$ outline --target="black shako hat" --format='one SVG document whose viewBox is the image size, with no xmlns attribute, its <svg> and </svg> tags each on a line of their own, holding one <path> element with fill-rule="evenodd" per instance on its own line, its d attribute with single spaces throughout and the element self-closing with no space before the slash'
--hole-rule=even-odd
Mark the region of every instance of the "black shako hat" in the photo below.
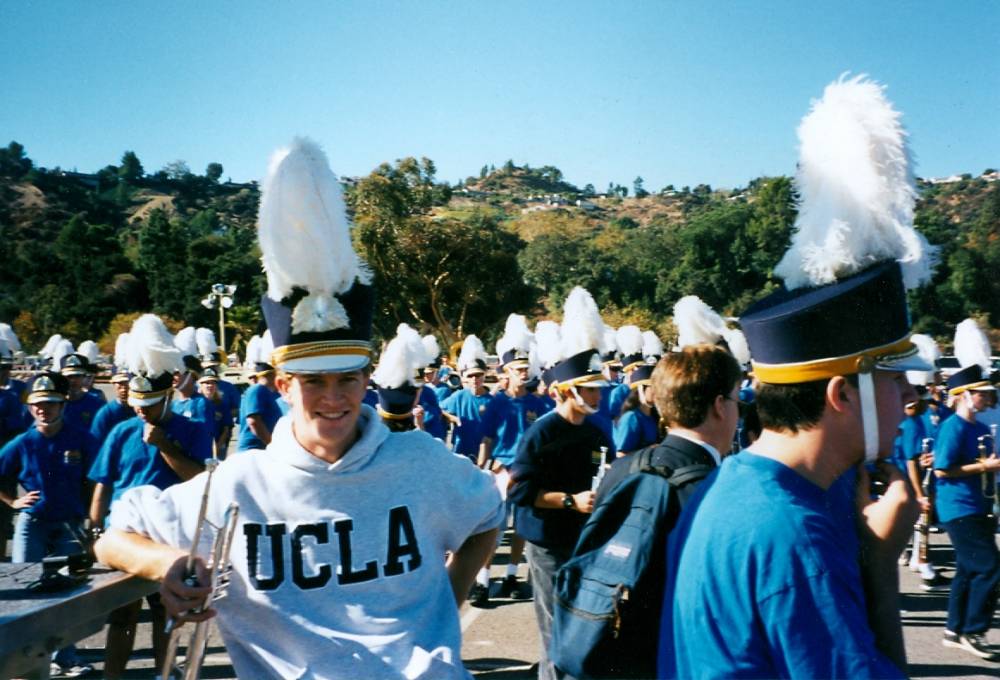
<svg viewBox="0 0 1000 680">
<path fill-rule="evenodd" d="M 957 395 L 970 390 L 980 390 L 987 391 L 996 389 L 991 382 L 989 375 L 984 375 L 984 370 L 979 364 L 972 364 L 951 375 L 947 381 L 947 386 L 949 395 Z"/>
</svg>

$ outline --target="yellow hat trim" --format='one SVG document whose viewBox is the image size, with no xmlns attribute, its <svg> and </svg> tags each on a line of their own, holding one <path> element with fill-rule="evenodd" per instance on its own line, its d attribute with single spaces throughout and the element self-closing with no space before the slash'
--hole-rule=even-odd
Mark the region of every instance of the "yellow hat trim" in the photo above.
<svg viewBox="0 0 1000 680">
<path fill-rule="evenodd" d="M 752 361 L 752 373 L 761 382 L 773 384 L 795 384 L 870 371 L 879 361 L 910 356 L 916 353 L 917 349 L 907 336 L 892 343 L 843 356 L 798 363 L 784 364 L 764 364 Z"/>
<path fill-rule="evenodd" d="M 362 355 L 371 358 L 372 354 L 371 343 L 351 340 L 343 341 L 322 341 L 285 345 L 274 349 L 271 354 L 271 364 L 276 367 L 280 367 L 284 363 L 297 359 L 321 356 L 350 355 Z"/>
</svg>

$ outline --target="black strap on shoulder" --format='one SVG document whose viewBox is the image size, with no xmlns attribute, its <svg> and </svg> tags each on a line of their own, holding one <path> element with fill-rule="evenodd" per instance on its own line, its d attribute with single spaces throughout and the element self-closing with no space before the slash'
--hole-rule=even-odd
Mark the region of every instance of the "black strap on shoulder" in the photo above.
<svg viewBox="0 0 1000 680">
<path fill-rule="evenodd" d="M 676 469 L 668 478 L 668 482 L 675 487 L 680 487 L 690 482 L 699 480 L 705 477 L 713 471 L 714 466 L 703 464 L 693 464 Z"/>
<path fill-rule="evenodd" d="M 662 444 L 654 444 L 632 454 L 628 474 L 639 472 L 651 473 L 668 479 L 669 483 L 676 488 L 686 485 L 687 483 L 700 480 L 712 472 L 714 466 L 702 463 L 696 463 L 674 468 L 666 465 L 653 463 L 653 455 Z"/>
</svg>

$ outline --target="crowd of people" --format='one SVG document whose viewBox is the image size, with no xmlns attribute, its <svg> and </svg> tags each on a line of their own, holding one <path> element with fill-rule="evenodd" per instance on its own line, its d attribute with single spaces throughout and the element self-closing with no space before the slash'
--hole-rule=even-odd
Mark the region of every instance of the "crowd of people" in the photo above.
<svg viewBox="0 0 1000 680">
<path fill-rule="evenodd" d="M 59 338 L 42 351 L 50 365 L 21 384 L 8 375 L 17 340 L 2 326 L 0 411 L 6 444 L 0 452 L 1 500 L 17 513 L 11 557 L 24 562 L 82 547 L 75 525 L 89 524 L 101 562 L 162 583 L 151 599 L 157 667 L 166 665 L 167 625 L 216 618 L 239 677 L 464 678 L 458 608 L 499 598 L 532 599 L 540 638 L 538 677 L 904 677 L 907 670 L 898 596 L 899 559 L 920 571 L 927 589 L 951 588 L 944 644 L 995 661 L 1000 654 L 988 641 L 1000 577 L 995 535 L 995 434 L 983 420 L 996 410 L 988 344 L 967 325 L 955 347 L 963 368 L 946 378 L 935 370 L 936 347 L 912 335 L 905 293 L 928 275 L 926 244 L 905 220 L 908 183 L 902 130 L 880 87 L 862 78 L 832 83 L 800 128 L 804 154 L 797 177 L 802 204 L 794 242 L 776 272 L 786 283 L 731 323 L 692 295 L 673 308 L 677 337 L 667 350 L 656 334 L 631 325 L 608 329 L 590 292 L 577 287 L 567 296 L 559 322 L 509 315 L 492 357 L 475 334 L 447 352 L 406 323 L 377 352 L 371 337 L 376 298 L 371 273 L 353 250 L 341 189 L 318 145 L 303 139 L 275 155 L 263 186 L 258 230 L 268 288 L 260 303 L 268 331 L 247 346 L 245 392 L 223 379 L 225 360 L 209 330 L 189 328 L 173 336 L 155 314 L 142 315 L 115 348 L 111 402 L 91 387 L 97 358 Z M 579 592 L 567 587 L 598 521 L 614 538 L 597 547 L 624 570 L 633 549 L 650 555 L 636 584 L 624 588 L 613 569 L 602 574 L 615 592 L 605 629 L 589 648 L 571 625 Z M 657 526 L 646 545 L 624 544 L 615 533 L 627 520 L 608 510 L 651 469 L 662 475 L 662 512 L 641 508 Z M 221 528 L 232 503 L 239 507 L 228 596 L 207 608 L 212 593 L 200 520 Z M 121 678 L 131 653 L 141 601 L 110 616 L 104 675 Z M 851 198 L 860 169 L 829 160 L 846 147 L 853 163 L 879 152 L 873 176 L 903 189 Z M 928 563 L 925 534 L 935 522 L 947 531 L 957 556 L 951 583 Z M 52 674 L 87 674 L 71 646 L 54 654 Z M 510 537 L 510 558 L 502 578 L 491 581 L 490 568 L 503 535 Z M 586 671 L 602 656 L 606 671 Z M 522 559 L 530 579 L 517 578 Z"/>
</svg>

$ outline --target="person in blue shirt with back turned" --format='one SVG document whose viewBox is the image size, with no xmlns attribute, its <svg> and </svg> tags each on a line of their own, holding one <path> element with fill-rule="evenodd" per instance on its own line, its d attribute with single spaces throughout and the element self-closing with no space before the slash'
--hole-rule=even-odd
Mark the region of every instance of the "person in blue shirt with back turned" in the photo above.
<svg viewBox="0 0 1000 680">
<path fill-rule="evenodd" d="M 1000 659 L 1000 650 L 986 642 L 985 636 L 991 625 L 997 601 L 997 588 L 1000 583 L 1000 559 L 995 540 L 996 521 L 989 516 L 993 503 L 984 496 L 985 475 L 1000 471 L 1000 461 L 995 455 L 989 427 L 976 421 L 976 413 L 988 407 L 995 391 L 979 365 L 974 364 L 952 375 L 947 382 L 949 396 L 956 397 L 955 413 L 941 423 L 934 449 L 934 467 L 937 480 L 936 510 L 950 538 L 955 552 L 956 570 L 952 579 L 946 628 L 942 642 L 945 646 L 960 648 L 982 658 L 992 660 Z"/>
<path fill-rule="evenodd" d="M 906 289 L 930 278 L 930 268 L 911 223 L 882 224 L 888 214 L 903 214 L 903 208 L 887 209 L 856 175 L 884 180 L 892 196 L 908 196 L 912 223 L 913 178 L 906 168 L 905 136 L 880 86 L 861 77 L 832 83 L 799 128 L 802 145 L 797 181 L 801 205 L 791 246 L 775 270 L 785 285 L 752 305 L 740 318 L 759 386 L 755 401 L 763 428 L 761 436 L 745 450 L 729 458 L 700 486 L 671 534 L 657 674 L 666 678 L 904 678 L 907 666 L 900 619 L 897 564 L 919 510 L 905 476 L 884 459 L 890 455 L 905 404 L 917 398 L 904 371 L 931 369 L 911 341 Z M 883 480 L 884 492 L 873 501 L 867 462 Z M 877 228 L 901 234 L 891 247 L 868 232 Z M 904 164 L 889 171 L 879 160 L 889 153 Z M 872 120 L 893 121 L 892 130 L 871 130 Z M 837 238 L 848 228 L 851 238 Z"/>
<path fill-rule="evenodd" d="M 263 449 L 269 444 L 276 423 L 281 417 L 281 410 L 276 400 L 280 397 L 276 388 L 274 368 L 259 356 L 255 366 L 256 383 L 246 390 L 241 401 L 240 414 L 240 430 L 236 448 L 238 452 Z"/>
<path fill-rule="evenodd" d="M 623 405 L 621 414 L 614 428 L 614 444 L 618 456 L 625 456 L 645 447 L 656 443 L 660 440 L 659 429 L 659 415 L 653 402 L 651 382 L 652 372 L 656 365 L 648 363 L 633 370 L 626 379 L 631 392 Z"/>
<path fill-rule="evenodd" d="M 55 373 L 43 373 L 32 381 L 27 393 L 27 402 L 35 422 L 34 427 L 11 441 L 0 450 L 0 477 L 16 479 L 26 493 L 18 498 L 0 490 L 0 500 L 18 511 L 12 553 L 12 562 L 37 562 L 46 557 L 80 552 L 82 548 L 72 527 L 79 528 L 86 512 L 85 499 L 90 489 L 85 473 L 97 454 L 98 445 L 89 432 L 73 423 L 66 422 L 62 415 L 69 384 L 65 377 Z M 57 651 L 52 660 L 51 673 L 75 677 L 91 671 L 89 665 L 80 663 L 73 645 Z"/>
<path fill-rule="evenodd" d="M 483 385 L 486 368 L 486 354 L 484 346 L 477 336 L 471 334 L 465 338 L 457 363 L 464 387 L 454 392 L 441 403 L 442 413 L 453 422 L 452 447 L 455 452 L 466 456 L 476 462 L 482 438 L 482 420 L 492 396 Z"/>
</svg>

